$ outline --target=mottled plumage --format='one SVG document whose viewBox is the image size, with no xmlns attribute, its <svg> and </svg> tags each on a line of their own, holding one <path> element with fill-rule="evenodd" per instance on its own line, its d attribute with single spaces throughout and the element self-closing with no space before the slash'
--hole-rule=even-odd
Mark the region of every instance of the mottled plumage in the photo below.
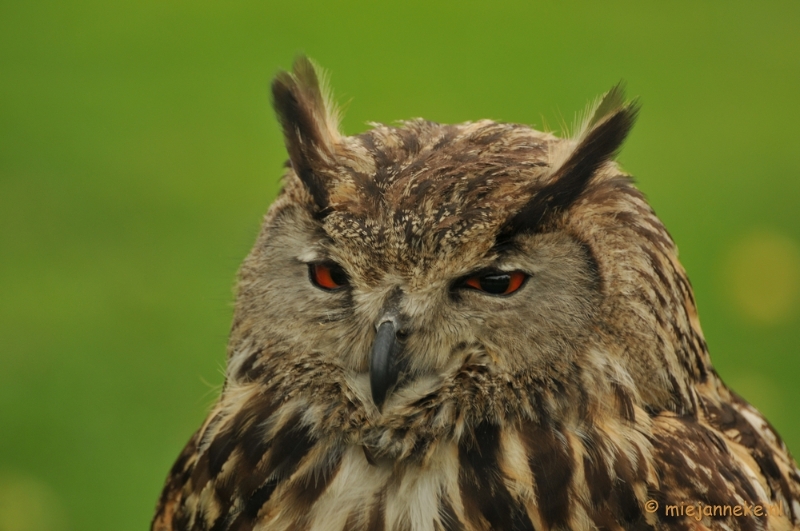
<svg viewBox="0 0 800 531">
<path fill-rule="evenodd" d="M 309 60 L 299 58 L 292 73 L 279 73 L 273 84 L 274 104 L 285 134 L 290 161 L 281 193 L 267 213 L 260 236 L 241 269 L 224 389 L 216 405 L 170 471 L 153 524 L 153 530 L 383 530 L 794 529 L 800 520 L 800 473 L 777 434 L 756 410 L 726 388 L 711 365 L 690 285 L 669 234 L 630 179 L 612 160 L 635 119 L 636 107 L 626 103 L 618 86 L 605 96 L 572 139 L 563 139 L 519 125 L 482 121 L 449 126 L 416 119 L 395 127 L 379 124 L 359 136 L 341 136 L 335 113 Z M 770 514 L 752 514 L 755 506 L 772 508 Z"/>
</svg>

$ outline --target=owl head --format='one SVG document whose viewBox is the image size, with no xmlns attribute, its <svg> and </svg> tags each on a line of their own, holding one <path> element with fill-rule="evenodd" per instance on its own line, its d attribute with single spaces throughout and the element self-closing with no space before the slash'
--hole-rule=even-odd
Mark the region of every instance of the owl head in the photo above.
<svg viewBox="0 0 800 531">
<path fill-rule="evenodd" d="M 504 420 L 523 417 L 540 421 L 591 414 L 592 408 L 614 408 L 623 416 L 632 414 L 633 406 L 686 412 L 694 407 L 691 388 L 711 371 L 690 287 L 671 238 L 646 201 L 613 159 L 636 119 L 637 105 L 626 103 L 620 86 L 613 88 L 589 111 L 573 137 L 564 139 L 523 126 L 486 120 L 449 126 L 418 119 L 394 126 L 375 124 L 368 132 L 348 137 L 340 132 L 337 113 L 312 62 L 300 57 L 291 72 L 279 73 L 271 88 L 289 157 L 282 190 L 267 214 L 256 244 L 241 268 L 229 354 L 227 386 L 262 378 L 285 381 L 284 392 L 301 398 L 321 425 L 376 438 L 373 446 L 380 447 L 389 427 L 397 434 L 413 427 L 457 431 L 474 419 Z"/>
</svg>

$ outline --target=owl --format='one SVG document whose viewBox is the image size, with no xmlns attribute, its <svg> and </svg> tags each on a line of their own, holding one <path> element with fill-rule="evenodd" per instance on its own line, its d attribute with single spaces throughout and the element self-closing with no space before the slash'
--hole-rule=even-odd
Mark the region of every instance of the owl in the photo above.
<svg viewBox="0 0 800 531">
<path fill-rule="evenodd" d="M 222 395 L 170 470 L 152 525 L 152 530 L 371 531 L 508 531 L 657 529 L 768 530 L 800 529 L 800 472 L 776 432 L 757 410 L 725 386 L 713 368 L 698 318 L 693 292 L 670 235 L 631 180 L 613 160 L 636 118 L 637 105 L 626 102 L 619 85 L 603 96 L 569 139 L 523 126 L 486 120 L 449 126 L 417 118 L 394 126 L 378 124 L 359 136 L 343 136 L 324 82 L 311 62 L 302 56 L 272 83 L 273 104 L 284 133 L 288 157 L 282 190 L 266 215 L 259 237 L 241 267 Z"/>
</svg>

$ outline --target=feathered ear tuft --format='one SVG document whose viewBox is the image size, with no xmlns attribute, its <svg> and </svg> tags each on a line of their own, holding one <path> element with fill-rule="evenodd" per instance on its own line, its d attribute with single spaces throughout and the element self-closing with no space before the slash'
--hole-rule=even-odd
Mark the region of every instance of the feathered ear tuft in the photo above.
<svg viewBox="0 0 800 531">
<path fill-rule="evenodd" d="M 534 232 L 548 222 L 554 214 L 566 210 L 577 200 L 600 167 L 615 156 L 633 125 L 637 116 L 639 107 L 636 101 L 624 103 L 624 86 L 620 83 L 607 92 L 588 114 L 573 142 L 569 145 L 569 149 L 556 155 L 552 164 L 550 174 L 543 179 L 547 184 L 535 193 L 533 197 L 505 226 L 499 238 L 503 239 L 521 232 Z"/>
<path fill-rule="evenodd" d="M 311 194 L 320 213 L 328 207 L 328 194 L 325 184 L 315 170 L 322 162 L 329 161 L 333 155 L 335 145 L 341 141 L 338 110 L 329 97 L 326 80 L 319 69 L 305 56 L 299 56 L 294 63 L 292 72 L 281 71 L 272 82 L 273 105 L 284 132 L 286 146 L 294 170 Z"/>
</svg>

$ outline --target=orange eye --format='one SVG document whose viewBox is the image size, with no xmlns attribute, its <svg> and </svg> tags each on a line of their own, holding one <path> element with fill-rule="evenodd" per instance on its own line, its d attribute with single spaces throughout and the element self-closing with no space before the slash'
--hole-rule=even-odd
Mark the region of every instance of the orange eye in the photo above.
<svg viewBox="0 0 800 531">
<path fill-rule="evenodd" d="M 335 290 L 348 285 L 349 281 L 347 275 L 341 267 L 332 263 L 318 263 L 314 264 L 309 264 L 309 276 L 313 284 L 318 287 L 325 290 Z"/>
<path fill-rule="evenodd" d="M 469 277 L 464 281 L 464 285 L 483 292 L 494 295 L 508 295 L 517 291 L 528 277 L 525 273 L 517 271 L 513 272 L 495 272 L 485 273 Z"/>
</svg>

